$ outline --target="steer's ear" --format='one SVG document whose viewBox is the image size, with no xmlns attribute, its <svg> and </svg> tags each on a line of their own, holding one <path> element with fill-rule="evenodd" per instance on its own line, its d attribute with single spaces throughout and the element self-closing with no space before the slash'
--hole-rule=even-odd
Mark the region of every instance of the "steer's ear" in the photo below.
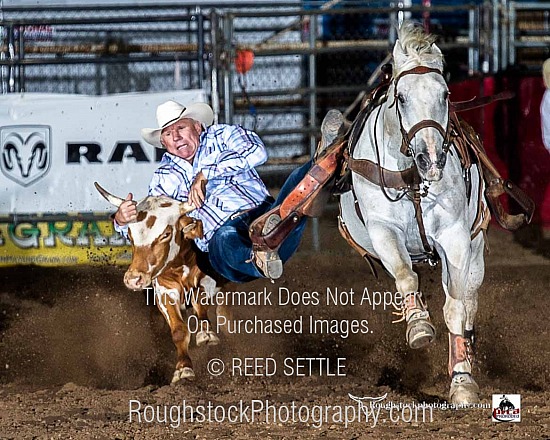
<svg viewBox="0 0 550 440">
<path fill-rule="evenodd" d="M 189 239 L 202 238 L 203 236 L 203 228 L 202 221 L 191 218 L 184 215 L 179 218 L 179 226 L 183 233 L 185 239 Z"/>
</svg>

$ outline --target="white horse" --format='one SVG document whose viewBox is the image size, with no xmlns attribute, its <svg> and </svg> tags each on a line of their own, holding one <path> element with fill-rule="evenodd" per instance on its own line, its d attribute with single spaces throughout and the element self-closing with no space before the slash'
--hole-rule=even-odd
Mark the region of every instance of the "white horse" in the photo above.
<svg viewBox="0 0 550 440">
<path fill-rule="evenodd" d="M 411 348 L 419 348 L 434 340 L 435 331 L 420 292 L 417 274 L 412 269 L 412 263 L 428 260 L 433 263 L 440 257 L 442 268 L 442 284 L 446 296 L 444 315 L 450 340 L 449 373 L 451 377 L 450 398 L 455 405 L 479 402 L 479 389 L 472 376 L 472 348 L 474 324 L 478 300 L 478 290 L 484 278 L 484 233 L 477 233 L 488 224 L 489 214 L 483 201 L 478 205 L 485 187 L 476 165 L 464 170 L 455 147 L 449 140 L 451 119 L 448 87 L 443 76 L 443 56 L 432 37 L 408 21 L 401 26 L 393 52 L 393 75 L 386 94 L 368 117 L 348 160 L 352 175 L 353 190 L 340 195 L 341 225 L 360 248 L 379 260 L 395 279 L 397 292 L 401 295 L 400 313 L 407 324 L 406 337 Z"/>
</svg>

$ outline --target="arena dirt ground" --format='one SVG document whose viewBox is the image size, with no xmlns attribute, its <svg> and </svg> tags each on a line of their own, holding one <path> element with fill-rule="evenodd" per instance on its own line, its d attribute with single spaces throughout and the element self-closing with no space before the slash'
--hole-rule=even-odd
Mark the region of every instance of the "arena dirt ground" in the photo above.
<svg viewBox="0 0 550 440">
<path fill-rule="evenodd" d="M 487 408 L 467 409 L 444 409 L 449 383 L 447 375 L 447 335 L 442 315 L 443 293 L 440 283 L 440 268 L 419 267 L 421 281 L 439 337 L 428 349 L 413 351 L 405 343 L 404 324 L 392 324 L 391 311 L 368 304 L 327 306 L 324 298 L 327 288 L 356 292 L 395 291 L 392 280 L 382 272 L 376 280 L 365 262 L 340 238 L 333 215 L 320 220 L 322 252 L 313 252 L 310 228 L 299 252 L 286 266 L 284 276 L 274 284 L 261 280 L 243 285 L 227 285 L 225 290 L 278 292 L 281 287 L 298 292 L 320 292 L 320 305 L 279 305 L 275 295 L 272 305 L 231 307 L 225 314 L 235 319 L 305 319 L 302 334 L 221 334 L 221 345 L 197 348 L 192 340 L 191 351 L 197 377 L 194 382 L 169 387 L 175 356 L 167 327 L 156 308 L 147 305 L 144 293 L 127 291 L 122 282 L 124 269 L 115 267 L 42 268 L 32 267 L 0 269 L 1 340 L 0 345 L 0 439 L 224 439 L 312 439 L 549 439 L 550 423 L 548 292 L 550 284 L 550 260 L 516 243 L 511 234 L 493 227 L 489 234 L 491 252 L 487 255 L 486 276 L 479 300 L 475 373 Z M 407 404 L 422 402 L 433 404 L 433 410 L 410 407 L 398 410 L 380 409 L 376 423 L 373 418 L 344 422 L 337 412 L 348 407 L 348 416 L 359 406 L 348 396 L 375 397 L 386 396 L 384 403 Z M 200 408 L 216 408 L 212 418 L 241 404 L 274 405 L 280 419 L 268 420 L 257 414 L 254 421 L 202 421 Z M 305 324 L 311 315 L 314 319 L 368 320 L 368 333 L 342 337 L 338 334 L 311 334 Z M 492 423 L 490 400 L 492 394 L 521 394 L 521 423 Z M 328 376 L 316 366 L 304 376 L 285 375 L 284 359 L 308 358 L 329 358 L 333 374 L 339 357 L 344 376 Z M 273 358 L 277 365 L 276 375 L 260 377 L 230 375 L 233 358 Z M 218 377 L 208 373 L 207 364 L 214 357 L 225 363 L 227 369 Z M 188 408 L 186 421 L 176 418 L 184 403 Z M 319 422 L 320 409 L 327 410 L 323 420 Z"/>
</svg>

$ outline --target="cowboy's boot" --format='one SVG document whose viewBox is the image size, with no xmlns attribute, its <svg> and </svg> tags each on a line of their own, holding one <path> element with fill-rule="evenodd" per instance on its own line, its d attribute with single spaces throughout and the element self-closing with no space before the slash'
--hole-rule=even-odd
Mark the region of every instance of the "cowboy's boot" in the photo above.
<svg viewBox="0 0 550 440">
<path fill-rule="evenodd" d="M 295 227 L 303 216 L 318 216 L 327 199 L 317 202 L 316 200 L 323 187 L 335 172 L 342 153 L 343 142 L 339 144 L 335 142 L 341 128 L 344 124 L 344 116 L 337 110 L 330 110 L 323 120 L 321 127 L 321 139 L 313 158 L 314 164 L 303 179 L 299 183 L 279 205 L 252 222 L 249 232 L 253 245 L 253 260 L 257 267 L 267 278 L 276 279 L 282 275 L 282 263 L 277 252 L 280 245 Z"/>
<path fill-rule="evenodd" d="M 271 248 L 265 241 L 264 237 L 269 236 L 281 222 L 281 217 L 273 210 L 266 213 L 270 215 L 263 215 L 252 223 L 249 231 L 253 244 L 253 253 L 252 260 L 258 269 L 263 273 L 265 277 L 272 279 L 279 279 L 283 272 L 283 265 L 277 251 L 278 245 Z M 266 217 L 259 236 L 257 231 L 253 227 L 262 218 Z"/>
<path fill-rule="evenodd" d="M 342 113 L 335 109 L 331 109 L 325 116 L 321 125 L 321 138 L 318 146 L 313 158 L 315 163 L 322 154 L 335 140 L 338 135 L 340 130 L 344 123 L 344 117 Z"/>
</svg>

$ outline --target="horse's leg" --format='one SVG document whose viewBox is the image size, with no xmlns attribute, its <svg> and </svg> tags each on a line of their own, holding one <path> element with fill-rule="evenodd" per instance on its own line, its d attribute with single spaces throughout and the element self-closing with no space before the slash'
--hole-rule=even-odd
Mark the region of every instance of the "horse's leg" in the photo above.
<svg viewBox="0 0 550 440">
<path fill-rule="evenodd" d="M 478 291 L 484 279 L 485 271 L 484 255 L 485 245 L 485 236 L 481 231 L 471 243 L 471 255 L 469 276 L 465 299 L 466 316 L 465 331 L 465 335 L 471 342 L 472 346 L 474 346 L 474 324 L 477 312 L 478 304 Z"/>
<path fill-rule="evenodd" d="M 414 349 L 421 348 L 432 342 L 435 337 L 435 328 L 431 323 L 427 309 L 421 299 L 421 295 L 418 289 L 418 276 L 412 269 L 412 263 L 401 234 L 396 231 L 390 229 L 385 225 L 372 222 L 369 225 L 369 232 L 374 250 L 384 266 L 394 278 L 397 290 L 402 296 L 402 314 L 407 323 L 406 338 L 410 347 Z"/>
<path fill-rule="evenodd" d="M 484 246 L 483 234 L 479 234 L 472 242 L 467 231 L 458 231 L 456 227 L 438 239 L 441 246 L 440 253 L 442 260 L 442 275 L 443 287 L 446 294 L 444 309 L 445 321 L 449 331 L 449 362 L 448 366 L 451 379 L 450 400 L 456 404 L 467 404 L 479 402 L 479 388 L 473 378 L 472 372 L 473 354 L 472 340 L 475 316 L 477 311 L 477 295 L 484 276 L 483 250 Z"/>
</svg>

